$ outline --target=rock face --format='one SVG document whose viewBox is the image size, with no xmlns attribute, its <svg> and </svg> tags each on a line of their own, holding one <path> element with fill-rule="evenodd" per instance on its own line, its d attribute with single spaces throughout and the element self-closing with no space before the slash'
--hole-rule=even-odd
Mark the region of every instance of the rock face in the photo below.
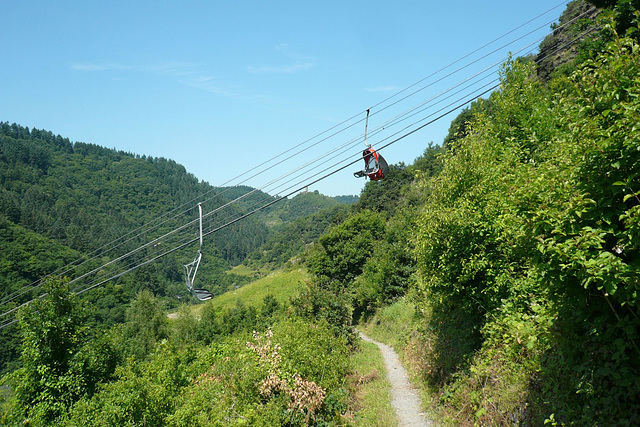
<svg viewBox="0 0 640 427">
<path fill-rule="evenodd" d="M 542 41 L 539 54 L 535 58 L 538 65 L 538 75 L 543 81 L 548 81 L 553 71 L 573 60 L 577 56 L 579 44 L 598 36 L 596 18 L 601 11 L 585 0 L 575 0 L 569 4 L 559 19 L 559 24 L 554 24 L 555 30 Z M 581 38 L 580 42 L 575 40 Z M 590 34 L 585 36 L 585 32 Z"/>
</svg>

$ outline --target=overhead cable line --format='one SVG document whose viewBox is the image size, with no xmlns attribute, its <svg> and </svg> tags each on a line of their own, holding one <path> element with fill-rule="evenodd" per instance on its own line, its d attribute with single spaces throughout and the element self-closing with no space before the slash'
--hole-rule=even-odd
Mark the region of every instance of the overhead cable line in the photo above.
<svg viewBox="0 0 640 427">
<path fill-rule="evenodd" d="M 241 198 L 244 197 L 244 196 L 241 196 Z M 229 205 L 230 203 L 226 204 Z M 149 244 L 154 243 L 152 242 Z M 488 67 L 489 69 L 490 67 Z M 146 230 L 144 232 L 146 232 Z M 466 79 L 469 80 L 469 79 Z M 245 196 L 247 196 L 245 195 Z M 187 211 L 189 211 L 187 210 Z M 478 74 L 479 74 L 479 73 Z M 195 200 L 195 199 L 194 199 Z M 143 247 L 144 247 L 144 246 Z"/>
<path fill-rule="evenodd" d="M 306 187 L 314 184 L 360 161 L 359 157 L 341 166 L 336 169 L 330 170 L 342 164 L 345 160 L 339 161 L 331 165 L 320 171 L 320 173 L 329 172 L 321 177 L 315 179 L 310 182 L 306 180 L 299 181 L 285 189 L 289 193 L 230 220 L 211 229 L 202 235 L 204 237 L 208 236 L 240 221 L 288 197 L 297 193 Z M 73 292 L 78 295 L 82 294 L 90 290 L 116 279 L 141 267 L 149 264 L 163 257 L 197 242 L 201 237 L 195 237 L 183 242 L 172 248 L 157 255 L 152 255 L 138 264 L 122 268 L 120 271 L 107 278 L 96 281 L 84 288 L 78 288 Z M 449 114 L 474 99 L 495 89 L 499 85 L 494 86 L 482 92 L 466 98 L 462 103 L 456 105 L 462 98 L 442 108 L 439 112 L 443 111 L 448 107 L 455 106 L 434 119 L 380 147 L 380 149 L 385 148 Z M 15 323 L 15 318 L 0 325 L 0 329 Z M 1 317 L 16 310 L 16 308 L 0 316 Z M 129 254 L 125 254 L 120 260 L 126 258 Z M 354 157 L 349 155 L 348 159 Z M 145 247 L 150 246 L 147 243 Z"/>
<path fill-rule="evenodd" d="M 147 248 L 156 242 L 157 242 L 176 232 L 177 232 L 186 228 L 194 222 L 191 222 L 179 227 L 171 232 L 156 239 L 142 246 L 137 249 L 126 254 L 113 260 L 107 264 L 102 266 L 101 268 L 105 268 L 104 267 L 113 263 L 117 261 L 120 261 L 134 253 L 144 248 Z M 186 243 L 185 244 L 173 249 L 170 251 L 153 258 L 153 260 L 179 249 L 185 245 L 189 244 L 192 242 L 190 241 Z M 238 221 L 244 218 L 249 215 L 241 215 L 234 219 L 228 222 L 228 223 L 225 227 Z M 327 131 L 324 132 L 318 135 L 322 135 L 330 130 L 332 130 L 341 125 L 348 122 L 348 121 L 352 119 L 347 119 L 347 120 L 342 122 L 342 123 L 331 128 Z M 299 147 L 305 143 L 301 143 L 293 148 L 286 151 L 280 155 L 273 158 L 274 159 L 279 157 L 283 155 L 282 154 L 290 152 L 294 149 Z M 276 202 L 274 201 L 273 203 L 271 202 L 264 206 L 263 206 L 256 210 L 250 213 L 252 213 L 261 210 L 269 206 L 274 203 Z M 89 274 L 94 273 L 98 270 L 93 270 L 89 273 L 81 277 L 85 277 Z M 250 170 L 238 176 L 243 176 L 252 171 Z M 138 237 L 142 234 L 148 232 L 148 230 L 145 230 L 136 237 Z M 181 214 L 179 215 L 181 215 L 193 209 L 192 207 Z M 358 160 L 354 160 L 351 164 L 358 162 L 361 159 L 356 159 Z M 293 192 L 284 197 L 286 197 L 290 195 L 295 193 L 295 191 L 299 191 L 300 190 L 296 190 Z M 233 200 L 232 202 L 226 204 L 225 206 L 228 206 L 233 204 Z M 380 149 L 392 144 L 387 144 L 379 148 Z M 145 226 L 143 226 L 136 230 L 143 230 Z M 175 212 L 178 208 L 174 209 L 168 213 Z M 312 141 L 315 137 L 310 139 L 306 141 L 304 142 Z M 141 265 L 146 265 L 146 264 L 151 261 L 147 261 Z M 311 185 L 313 183 L 318 182 L 314 180 L 311 184 L 307 184 L 307 185 Z M 203 193 L 205 194 L 209 194 L 212 190 L 207 191 L 209 192 Z M 5 314 L 1 315 L 0 314 L 0 318 L 6 315 L 6 312 Z M 352 124 L 347 127 L 347 128 L 355 125 L 356 124 Z M 107 279 L 112 281 L 114 277 Z M 80 291 L 85 293 L 87 289 Z M 166 214 L 158 218 L 161 218 L 167 215 L 168 214 Z M 236 201 L 242 198 L 242 195 L 241 197 L 235 200 Z M 117 277 L 118 277 L 122 276 L 119 273 Z M 415 86 L 417 83 L 416 84 L 415 84 L 409 87 Z M 376 104 L 380 106 L 381 103 Z M 424 106 L 425 103 L 420 104 Z M 305 189 L 306 186 L 301 187 Z M 282 198 L 278 199 L 276 200 L 282 200 Z M 423 81 L 427 78 L 420 80 Z M 398 93 L 402 93 L 404 91 L 402 91 Z M 405 118 L 401 120 L 406 120 L 406 118 Z M 409 133 L 409 134 L 413 133 L 413 131 Z M 127 235 L 132 233 L 134 232 L 132 232 L 127 234 Z M 316 145 L 320 142 L 317 143 L 313 145 Z M 295 155 L 299 154 L 300 153 L 296 153 Z M 388 99 L 392 98 L 391 96 L 390 98 L 386 98 Z M 423 126 L 419 128 L 420 130 Z M 408 89 L 407 87 L 405 91 Z M 414 107 L 414 109 L 416 108 L 418 107 Z M 184 206 L 184 204 L 180 206 Z M 459 62 L 459 59 L 458 61 L 455 62 Z M 345 167 L 348 166 L 347 164 Z M 333 173 L 329 174 L 332 175 Z M 417 114 L 419 113 L 414 113 Z M 340 132 L 335 132 L 338 133 Z M 343 169 L 338 169 L 341 170 Z M 198 199 L 193 199 L 196 200 Z M 155 221 L 158 219 L 154 220 Z M 13 311 L 12 309 L 11 312 Z"/>
<path fill-rule="evenodd" d="M 288 193 L 274 200 L 257 207 L 249 212 L 238 216 L 206 232 L 203 236 L 207 236 L 231 225 L 290 196 L 315 183 L 325 178 L 338 172 L 351 165 L 360 161 L 362 159 L 358 158 L 332 171 L 320 178 L 317 178 L 311 181 L 305 180 L 299 181 L 285 189 Z M 475 93 L 470 97 L 466 94 L 465 99 L 461 104 L 459 99 L 449 104 L 436 112 L 437 113 L 441 112 L 447 108 L 452 107 L 434 119 L 427 122 L 413 129 L 385 144 L 378 146 L 378 150 L 382 150 L 431 124 L 470 102 L 470 101 L 490 92 L 499 87 L 500 83 L 484 85 L 481 92 Z M 569 46 L 594 30 L 588 30 L 563 46 Z M 186 245 L 196 242 L 198 239 L 194 238 L 164 254 L 170 253 Z M 393 135 L 394 136 L 427 119 L 423 118 L 415 122 Z M 322 173 L 345 162 L 345 160 L 341 160 L 319 172 Z M 157 260 L 157 257 L 152 258 Z"/>
<path fill-rule="evenodd" d="M 361 161 L 359 158 L 345 163 L 341 161 L 330 166 L 320 171 L 327 173 L 310 181 L 299 182 L 287 188 L 290 190 L 295 189 L 276 199 L 262 205 L 202 234 L 204 238 L 240 221 L 268 207 L 301 191 L 305 188 L 331 176 Z M 200 237 L 195 237 L 159 255 L 153 257 L 114 276 L 103 280 L 79 291 L 75 294 L 81 294 L 96 287 L 100 286 L 125 274 L 131 272 L 160 258 L 199 241 Z M 466 99 L 462 102 L 454 106 L 434 119 L 423 124 L 416 128 L 380 147 L 385 148 L 418 131 L 462 107 L 478 97 L 490 92 L 500 85 L 495 85 L 482 92 Z M 332 169 L 339 165 L 336 169 Z"/>
<path fill-rule="evenodd" d="M 487 43 L 452 62 L 432 73 L 419 80 L 390 96 L 384 99 L 371 107 L 369 108 L 375 108 L 381 105 L 432 77 L 477 53 L 482 50 L 531 23 L 548 14 L 560 7 L 569 3 L 572 0 L 565 0 L 542 13 L 507 32 Z M 556 19 L 549 22 L 552 23 L 558 20 Z"/>
<path fill-rule="evenodd" d="M 567 3 L 567 1 L 564 1 L 540 14 L 497 38 L 467 54 L 446 66 L 420 80 L 374 105 L 375 108 L 396 97 L 400 94 L 419 84 L 461 61 L 480 51 L 520 29 Z M 204 196 L 217 189 L 213 188 L 198 197 L 188 201 L 144 225 L 105 245 L 88 254 L 93 257 L 83 261 L 81 265 L 102 255 L 105 252 L 100 252 L 110 245 L 137 232 L 138 234 L 123 242 L 122 244 L 136 238 L 150 229 L 144 229 L 150 224 L 161 219 L 166 216 L 170 215 L 180 208 L 193 203 L 197 200 L 201 200 Z M 281 153 L 262 163 L 259 167 L 281 157 L 291 151 L 347 123 L 360 115 L 359 113 L 320 133 Z M 58 270 L 51 275 L 59 274 L 63 275 L 69 272 L 68 268 L 85 258 L 83 257 L 62 268 L 68 270 L 61 272 Z M 252 168 L 226 182 L 220 186 L 226 185 L 250 173 Z M 424 89 L 424 87 L 416 91 L 395 102 L 394 104 Z M 544 26 L 541 26 L 519 38 L 516 41 L 538 30 Z M 459 71 L 464 67 L 455 70 L 443 79 Z M 503 46 L 479 59 L 481 59 L 506 46 Z M 109 248 L 108 252 L 120 246 L 121 244 Z M 349 126 L 347 127 L 355 126 L 359 121 Z M 177 215 L 179 216 L 189 211 L 188 210 Z M 36 285 L 37 281 L 28 286 Z M 544 24 L 547 25 L 556 20 Z M 6 302 L 5 298 L 0 302 Z M 255 177 L 255 175 L 248 178 L 249 179 Z M 472 64 L 478 61 L 476 59 Z M 379 114 L 379 111 L 374 114 Z M 164 224 L 164 222 L 157 225 Z"/>
</svg>

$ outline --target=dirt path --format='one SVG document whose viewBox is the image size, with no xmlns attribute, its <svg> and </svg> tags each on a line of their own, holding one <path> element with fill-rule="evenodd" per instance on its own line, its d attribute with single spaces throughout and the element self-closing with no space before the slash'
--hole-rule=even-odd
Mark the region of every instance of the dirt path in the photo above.
<svg viewBox="0 0 640 427">
<path fill-rule="evenodd" d="M 392 396 L 392 405 L 396 412 L 400 427 L 426 426 L 433 427 L 433 423 L 427 419 L 424 413 L 420 408 L 420 399 L 415 390 L 411 387 L 406 370 L 402 366 L 396 353 L 392 347 L 371 339 L 360 331 L 360 335 L 363 340 L 376 344 L 380 349 L 384 359 L 387 372 L 387 376 L 392 386 L 391 394 Z"/>
</svg>

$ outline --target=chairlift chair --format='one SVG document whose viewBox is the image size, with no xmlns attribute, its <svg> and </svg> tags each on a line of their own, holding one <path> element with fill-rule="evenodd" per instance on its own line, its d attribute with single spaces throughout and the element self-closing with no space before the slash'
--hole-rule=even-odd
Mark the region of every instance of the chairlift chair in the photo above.
<svg viewBox="0 0 640 427">
<path fill-rule="evenodd" d="M 197 272 L 199 266 L 202 258 L 203 237 L 202 226 L 202 204 L 198 203 L 199 213 L 199 225 L 200 247 L 194 261 L 188 264 L 184 265 L 185 270 L 186 286 L 190 293 L 200 301 L 205 301 L 210 299 L 214 296 L 209 290 L 202 288 L 195 288 L 193 286 Z"/>
<path fill-rule="evenodd" d="M 362 154 L 365 165 L 365 169 L 360 171 L 354 172 L 354 176 L 358 178 L 367 177 L 372 181 L 383 180 L 388 172 L 388 165 L 385 159 L 376 150 L 371 147 L 366 148 Z"/>
<path fill-rule="evenodd" d="M 364 137 L 364 143 L 367 147 L 362 154 L 365 165 L 365 170 L 354 172 L 354 176 L 358 178 L 367 177 L 372 181 L 376 181 L 384 179 L 388 171 L 388 165 L 384 158 L 374 149 L 367 142 L 367 136 L 368 120 L 371 109 L 367 109 Z"/>
</svg>

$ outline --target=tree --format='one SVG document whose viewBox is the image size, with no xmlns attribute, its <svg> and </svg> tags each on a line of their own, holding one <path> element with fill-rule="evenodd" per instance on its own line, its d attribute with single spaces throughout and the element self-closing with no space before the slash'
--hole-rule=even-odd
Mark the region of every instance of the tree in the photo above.
<svg viewBox="0 0 640 427">
<path fill-rule="evenodd" d="M 416 173 L 417 171 L 425 178 L 437 175 L 442 169 L 442 162 L 439 155 L 443 150 L 443 146 L 438 146 L 430 143 L 421 155 L 415 159 L 413 164 L 408 167 L 409 171 Z"/>
<path fill-rule="evenodd" d="M 392 216 L 403 201 L 403 188 L 409 185 L 413 180 L 413 176 L 402 162 L 398 164 L 391 165 L 383 180 L 375 181 L 368 181 L 360 196 L 359 200 L 355 205 L 357 210 L 367 209 L 378 212 L 385 212 Z"/>
<path fill-rule="evenodd" d="M 140 359 L 144 359 L 153 349 L 160 340 L 167 337 L 167 319 L 160 303 L 156 297 L 147 289 L 142 289 L 136 296 L 127 309 L 125 315 L 126 322 L 123 329 L 124 344 L 126 353 L 134 356 Z"/>
<path fill-rule="evenodd" d="M 292 300 L 294 312 L 304 318 L 316 320 L 324 320 L 336 328 L 338 333 L 345 336 L 350 336 L 353 311 L 354 280 L 362 274 L 365 264 L 385 237 L 385 219 L 383 214 L 367 210 L 363 210 L 349 217 L 342 223 L 330 229 L 308 253 L 306 261 L 308 269 L 314 278 L 297 297 Z"/>
<path fill-rule="evenodd" d="M 83 333 L 82 327 L 83 313 L 64 281 L 58 278 L 51 278 L 45 284 L 46 297 L 36 300 L 21 311 L 19 315 L 19 326 L 22 339 L 22 348 L 21 359 L 24 365 L 11 377 L 15 389 L 14 416 L 29 418 L 34 425 L 50 425 L 52 421 L 66 411 L 82 392 L 77 386 L 81 382 L 76 378 L 72 368 L 72 361 L 80 344 Z"/>
<path fill-rule="evenodd" d="M 638 20 L 637 13 L 640 9 L 640 0 L 587 0 L 598 8 L 605 8 L 613 10 L 615 18 L 617 32 L 622 36 L 627 30 L 631 30 L 631 34 L 635 34 L 637 40 L 639 33 L 637 29 Z"/>
<path fill-rule="evenodd" d="M 388 222 L 384 237 L 377 242 L 372 256 L 366 262 L 363 267 L 363 272 L 355 281 L 354 286 L 356 313 L 370 310 L 390 302 L 406 293 L 412 280 L 415 270 L 415 261 L 413 256 L 411 240 L 415 232 L 415 214 L 408 210 L 402 210 Z"/>
<path fill-rule="evenodd" d="M 375 246 L 379 240 L 384 238 L 385 222 L 383 215 L 369 210 L 364 210 L 348 218 L 341 224 L 333 228 L 319 239 L 319 245 L 313 250 L 308 259 L 308 266 L 311 273 L 323 284 L 328 284 L 336 290 L 348 288 L 353 280 L 362 273 L 362 269 L 366 261 L 372 254 Z"/>
</svg>

